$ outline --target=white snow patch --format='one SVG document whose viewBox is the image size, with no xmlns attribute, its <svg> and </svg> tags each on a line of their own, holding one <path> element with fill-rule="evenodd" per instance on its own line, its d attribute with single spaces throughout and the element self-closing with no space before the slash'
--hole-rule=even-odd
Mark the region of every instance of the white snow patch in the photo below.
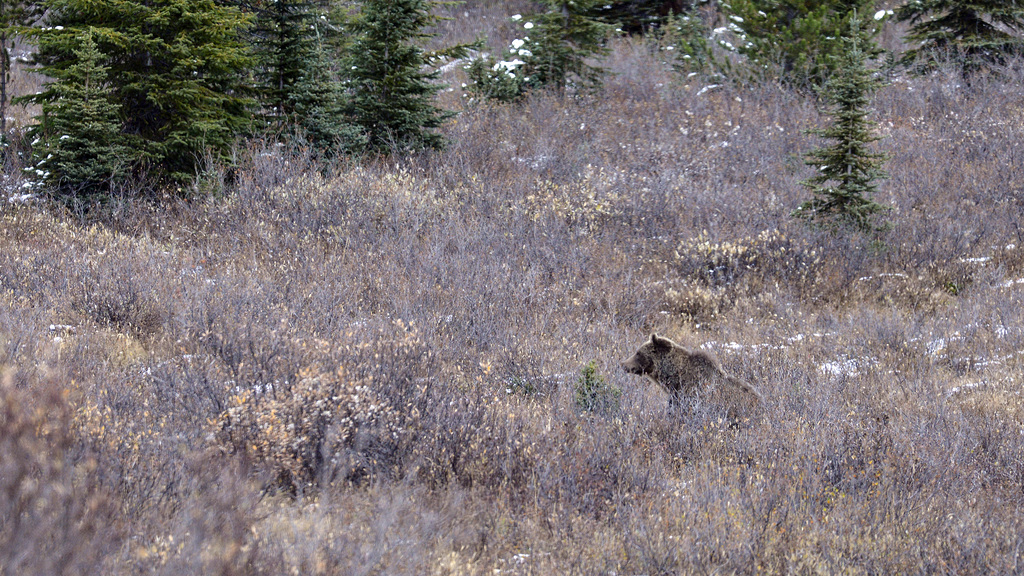
<svg viewBox="0 0 1024 576">
<path fill-rule="evenodd" d="M 870 280 L 876 278 L 895 277 L 900 278 L 909 278 L 908 274 L 900 273 L 883 273 L 877 275 L 871 276 L 867 276 L 858 278 L 858 281 L 865 281 Z"/>
<path fill-rule="evenodd" d="M 965 384 L 951 388 L 945 396 L 950 397 L 956 394 L 972 389 L 981 387 L 987 385 L 989 381 L 981 380 L 981 381 Z"/>
<path fill-rule="evenodd" d="M 854 359 L 846 359 L 823 363 L 818 369 L 826 374 L 834 377 L 845 376 L 855 376 L 859 375 L 859 362 Z"/>
</svg>

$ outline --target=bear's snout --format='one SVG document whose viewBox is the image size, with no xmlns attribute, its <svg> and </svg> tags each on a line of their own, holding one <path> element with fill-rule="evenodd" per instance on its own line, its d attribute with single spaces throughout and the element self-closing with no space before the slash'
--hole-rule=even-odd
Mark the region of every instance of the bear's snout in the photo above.
<svg viewBox="0 0 1024 576">
<path fill-rule="evenodd" d="M 630 374 L 643 375 L 645 372 L 643 364 L 635 354 L 634 356 L 624 361 L 620 365 L 622 370 Z"/>
</svg>

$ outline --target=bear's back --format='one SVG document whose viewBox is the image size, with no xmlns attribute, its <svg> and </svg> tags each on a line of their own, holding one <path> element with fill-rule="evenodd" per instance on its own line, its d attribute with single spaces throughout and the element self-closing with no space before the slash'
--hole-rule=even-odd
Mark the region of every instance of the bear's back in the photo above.
<svg viewBox="0 0 1024 576">
<path fill-rule="evenodd" d="M 678 345 L 666 358 L 662 370 L 663 383 L 672 390 L 682 390 L 688 393 L 692 393 L 710 386 L 717 385 L 723 374 L 716 361 L 709 355 L 702 351 L 691 351 Z"/>
</svg>

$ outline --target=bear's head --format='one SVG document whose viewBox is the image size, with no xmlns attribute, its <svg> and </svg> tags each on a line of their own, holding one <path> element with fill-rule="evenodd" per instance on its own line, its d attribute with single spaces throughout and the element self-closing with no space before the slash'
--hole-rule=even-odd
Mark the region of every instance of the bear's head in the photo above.
<svg viewBox="0 0 1024 576">
<path fill-rule="evenodd" d="M 656 363 L 656 359 L 662 357 L 673 349 L 676 345 L 670 339 L 660 337 L 656 334 L 652 334 L 649 340 L 642 345 L 633 356 L 621 363 L 622 369 L 628 373 L 642 376 L 651 374 L 654 370 Z"/>
</svg>

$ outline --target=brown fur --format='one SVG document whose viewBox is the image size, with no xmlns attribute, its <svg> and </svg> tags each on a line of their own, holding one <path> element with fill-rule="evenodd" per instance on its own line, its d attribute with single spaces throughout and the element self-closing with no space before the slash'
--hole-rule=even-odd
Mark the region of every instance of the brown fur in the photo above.
<svg viewBox="0 0 1024 576">
<path fill-rule="evenodd" d="M 642 345 L 633 356 L 622 363 L 622 368 L 628 373 L 645 376 L 666 389 L 671 394 L 671 401 L 674 405 L 687 398 L 707 398 L 726 403 L 732 416 L 738 411 L 761 404 L 764 398 L 751 384 L 724 372 L 717 360 L 709 353 L 699 350 L 691 350 L 653 333 L 649 340 Z"/>
</svg>

